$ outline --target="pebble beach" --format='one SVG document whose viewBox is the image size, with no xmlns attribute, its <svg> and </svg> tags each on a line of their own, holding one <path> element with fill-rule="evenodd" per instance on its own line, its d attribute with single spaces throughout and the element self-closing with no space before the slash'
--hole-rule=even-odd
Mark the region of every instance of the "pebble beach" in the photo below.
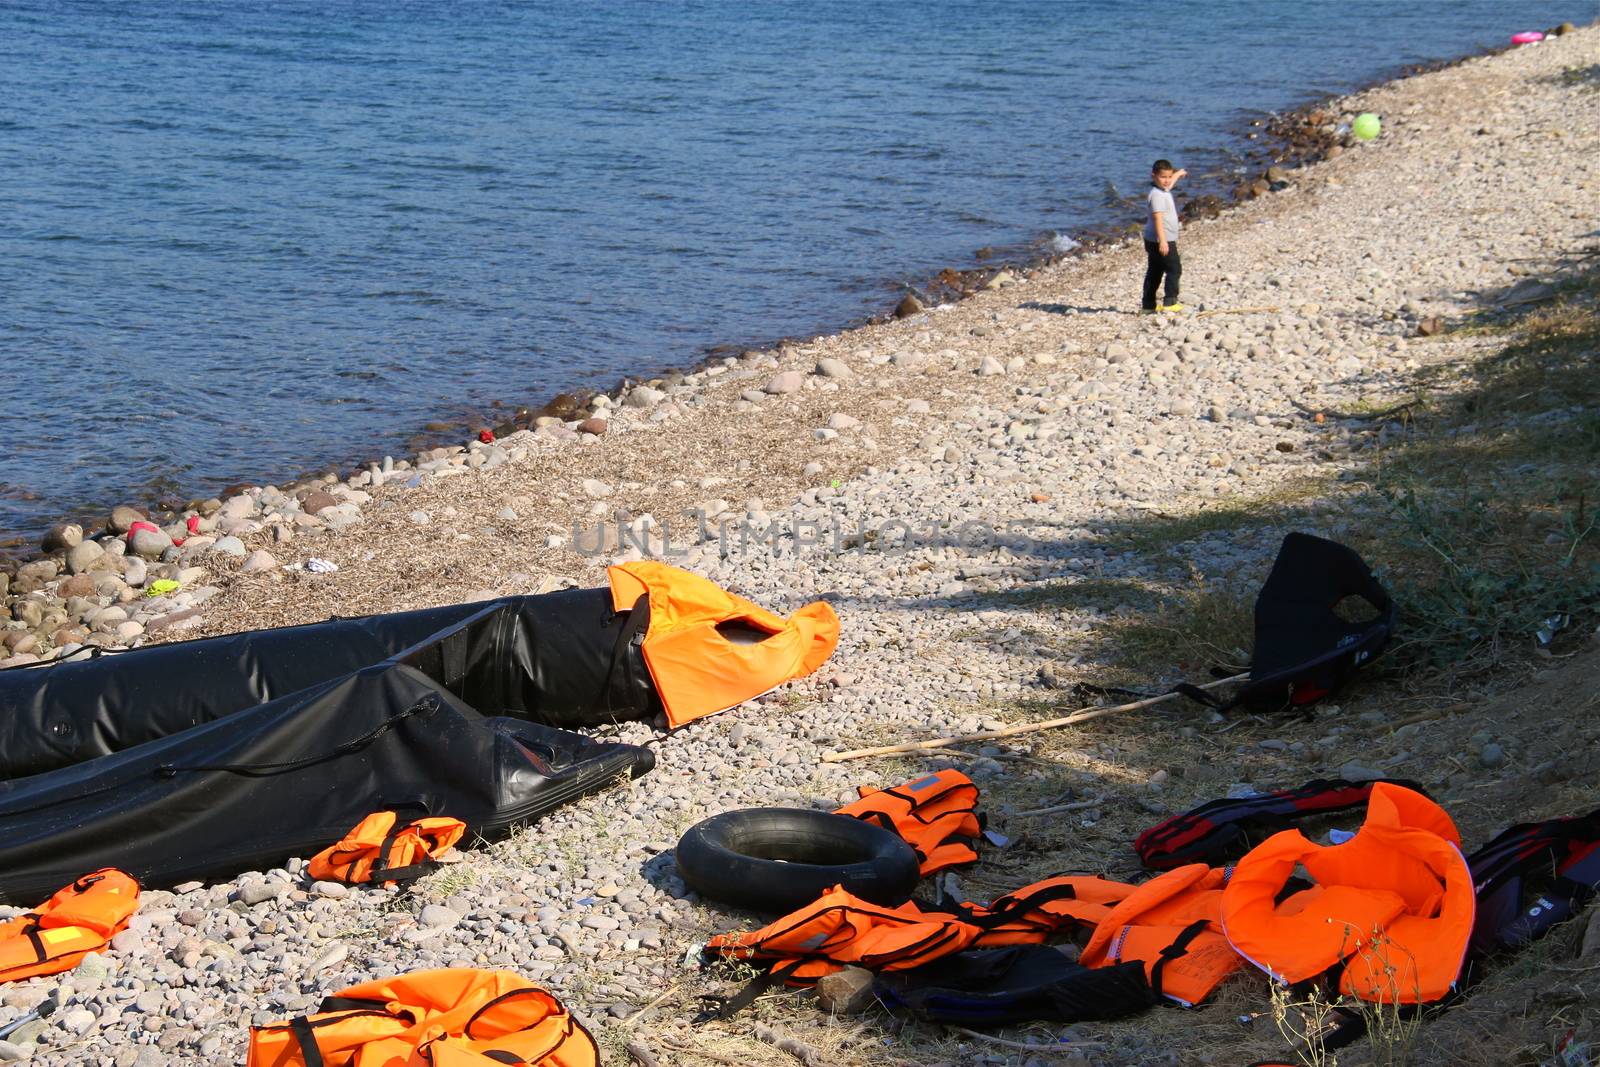
<svg viewBox="0 0 1600 1067">
<path fill-rule="evenodd" d="M 695 946 L 753 918 L 697 899 L 676 874 L 671 849 L 688 825 L 723 810 L 769 804 L 828 809 L 927 769 L 957 765 L 987 790 L 1019 778 L 1133 789 L 1130 818 L 1184 810 L 1160 768 L 1129 768 L 1088 742 L 1068 770 L 993 747 L 900 760 L 828 761 L 839 750 L 1005 727 L 1021 704 L 1095 672 L 1094 634 L 1129 610 L 1114 588 L 1156 580 L 1235 590 L 1258 587 L 1285 531 L 1208 529 L 1164 554 L 1139 549 L 1141 524 L 1340 476 L 1393 431 L 1386 421 L 1312 417 L 1402 404 L 1417 370 L 1483 355 L 1496 339 L 1432 327 L 1488 307 L 1542 299 L 1553 263 L 1593 245 L 1600 222 L 1600 30 L 1588 26 L 1532 46 L 1468 60 L 1320 105 L 1333 129 L 1370 110 L 1382 118 L 1382 135 L 1310 166 L 1279 169 L 1265 193 L 1185 227 L 1183 312 L 1137 316 L 1144 253 L 1137 240 L 989 277 L 971 297 L 857 329 L 730 357 L 594 399 L 589 411 L 494 439 L 374 461 L 356 473 L 244 490 L 161 527 L 122 507 L 99 529 L 55 528 L 41 557 L 0 576 L 0 668 L 107 649 L 602 583 L 607 563 L 649 555 L 699 573 L 779 613 L 825 597 L 843 620 L 840 649 L 816 675 L 671 735 L 637 722 L 605 735 L 655 746 L 657 769 L 635 781 L 577 801 L 506 839 L 465 849 L 408 893 L 309 881 L 302 860 L 221 883 L 147 891 L 129 928 L 71 973 L 0 985 L 0 1028 L 56 993 L 61 1009 L 0 1041 L 0 1063 L 160 1065 L 243 1062 L 247 1027 L 312 1011 L 323 996 L 366 979 L 444 965 L 507 968 L 547 986 L 594 1031 L 610 1062 L 628 1063 L 631 1042 L 668 1064 L 794 1064 L 797 1056 L 732 1024 L 717 1033 L 692 1026 Z M 823 1063 L 1213 1063 L 1141 1039 L 1136 1020 L 1049 1055 L 977 1042 L 941 1061 L 895 1050 L 874 1027 L 814 1014 Z M 1311 743 L 1281 753 L 1295 781 L 1339 772 L 1352 753 Z M 1061 851 L 1054 868 L 1136 871 L 1124 841 L 1123 856 Z M 1036 591 L 1083 582 L 1113 591 L 1067 604 Z M 992 809 L 989 824 L 1020 841 L 1029 824 Z"/>
</svg>

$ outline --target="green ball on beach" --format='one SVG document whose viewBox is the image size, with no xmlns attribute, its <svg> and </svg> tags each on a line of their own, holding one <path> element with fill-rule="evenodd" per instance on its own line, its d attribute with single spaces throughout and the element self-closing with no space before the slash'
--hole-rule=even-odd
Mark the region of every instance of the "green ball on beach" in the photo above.
<svg viewBox="0 0 1600 1067">
<path fill-rule="evenodd" d="M 1369 112 L 1358 115 L 1352 123 L 1351 132 L 1358 140 L 1367 141 L 1375 139 L 1381 131 L 1381 125 L 1378 115 Z"/>
</svg>

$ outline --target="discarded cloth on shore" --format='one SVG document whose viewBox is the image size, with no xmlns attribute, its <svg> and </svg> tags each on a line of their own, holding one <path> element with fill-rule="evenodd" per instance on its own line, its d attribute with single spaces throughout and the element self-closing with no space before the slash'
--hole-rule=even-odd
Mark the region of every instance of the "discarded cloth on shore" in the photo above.
<svg viewBox="0 0 1600 1067">
<path fill-rule="evenodd" d="M 247 1067 L 342 1067 L 346 1065 L 436 1064 L 440 1067 L 492 1067 L 513 1063 L 529 1067 L 599 1067 L 601 1060 L 594 1038 L 550 992 L 512 972 L 454 968 L 417 972 L 358 984 L 325 998 L 318 1013 L 250 1029 Z"/>
</svg>

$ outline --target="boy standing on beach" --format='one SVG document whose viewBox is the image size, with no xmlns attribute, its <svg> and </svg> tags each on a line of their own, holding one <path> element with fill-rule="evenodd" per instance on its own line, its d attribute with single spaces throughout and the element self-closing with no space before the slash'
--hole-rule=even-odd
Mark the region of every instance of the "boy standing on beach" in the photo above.
<svg viewBox="0 0 1600 1067">
<path fill-rule="evenodd" d="M 1183 169 L 1175 169 L 1170 161 L 1160 158 L 1152 166 L 1152 187 L 1148 195 L 1148 215 L 1142 230 L 1148 263 L 1142 292 L 1142 313 L 1152 314 L 1158 311 L 1176 312 L 1184 309 L 1179 300 L 1181 265 L 1177 241 L 1181 228 L 1171 189 L 1187 172 Z M 1158 306 L 1156 293 L 1165 278 L 1165 303 Z"/>
</svg>

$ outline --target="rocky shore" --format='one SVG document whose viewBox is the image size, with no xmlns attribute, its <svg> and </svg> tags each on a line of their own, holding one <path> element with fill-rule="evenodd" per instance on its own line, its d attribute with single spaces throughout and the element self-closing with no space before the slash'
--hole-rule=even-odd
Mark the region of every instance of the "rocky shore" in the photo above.
<svg viewBox="0 0 1600 1067">
<path fill-rule="evenodd" d="M 147 894 L 129 930 L 71 974 L 0 986 L 0 1027 L 57 991 L 62 1009 L 0 1041 L 0 1062 L 137 1064 L 242 1062 L 246 1026 L 306 1012 L 325 994 L 369 977 L 445 965 L 506 967 L 545 983 L 589 1024 L 617 1064 L 633 1041 L 671 1064 L 792 1064 L 796 1058 L 738 1026 L 690 1028 L 701 978 L 684 954 L 711 934 L 750 920 L 689 895 L 671 863 L 676 837 L 699 817 L 756 803 L 827 807 L 953 759 L 997 797 L 1067 784 L 1127 802 L 1090 846 L 1053 853 L 1049 866 L 1134 873 L 1126 845 L 1104 832 L 1195 803 L 1179 766 L 1141 762 L 1090 729 L 1070 761 L 1053 765 L 1000 746 L 924 760 L 823 762 L 829 750 L 996 727 L 1098 665 L 1096 634 L 1130 611 L 1127 590 L 1147 581 L 1191 581 L 1196 588 L 1254 588 L 1284 530 L 1208 528 L 1162 554 L 1140 548 L 1147 523 L 1338 477 L 1393 430 L 1386 421 L 1326 418 L 1320 412 L 1379 410 L 1405 400 L 1415 372 L 1491 351 L 1496 338 L 1438 329 L 1478 309 L 1544 298 L 1555 262 L 1593 243 L 1600 176 L 1600 30 L 1591 28 L 1380 87 L 1325 105 L 1332 119 L 1377 112 L 1385 132 L 1314 166 L 1283 169 L 1263 195 L 1185 230 L 1185 313 L 1135 316 L 1144 255 L 1135 242 L 1042 268 L 999 273 L 974 297 L 845 333 L 735 357 L 594 401 L 582 418 L 548 420 L 494 439 L 378 462 L 350 478 L 249 489 L 161 527 L 119 508 L 102 531 L 57 527 L 42 557 L 0 577 L 0 667 L 153 642 L 603 582 L 604 564 L 650 552 L 781 612 L 826 596 L 844 620 L 841 648 L 819 675 L 660 741 L 657 770 L 629 786 L 578 801 L 510 839 L 467 851 L 405 896 L 307 881 L 299 865 Z M 1066 1051 L 1039 1053 L 946 1036 L 908 1053 L 884 1025 L 814 1013 L 788 1026 L 835 1064 L 1231 1062 L 1159 1044 L 1142 1022 L 1068 1028 Z M 1287 785 L 1361 762 L 1327 725 L 1242 761 L 1237 779 Z M 1447 754 L 1413 746 L 1399 772 L 1448 787 Z M 998 804 L 990 822 L 1021 842 L 1033 828 Z M 1106 591 L 1069 600 L 1038 594 L 1064 585 Z M 1487 810 L 1462 819 L 1484 827 L 1513 821 Z M 617 733 L 639 743 L 657 734 L 638 723 Z M 1511 726 L 1479 747 L 1519 745 Z M 1193 745 L 1225 756 L 1232 738 Z"/>
</svg>

